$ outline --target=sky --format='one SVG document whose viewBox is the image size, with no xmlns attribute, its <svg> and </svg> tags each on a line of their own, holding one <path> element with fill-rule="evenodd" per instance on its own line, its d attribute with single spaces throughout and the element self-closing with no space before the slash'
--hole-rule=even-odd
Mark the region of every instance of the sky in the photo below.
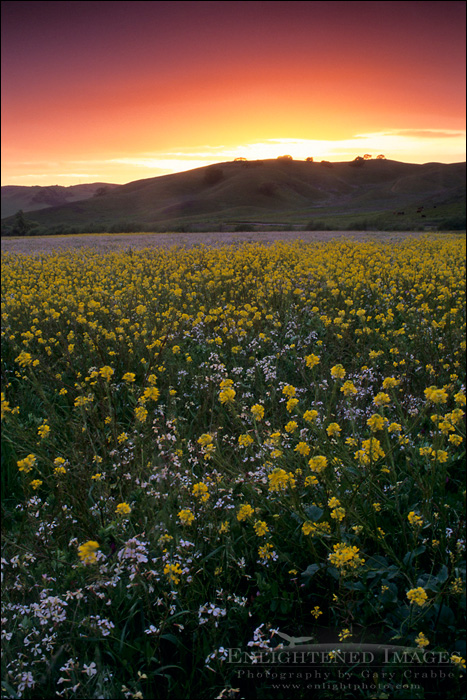
<svg viewBox="0 0 467 700">
<path fill-rule="evenodd" d="M 359 155 L 384 155 L 389 159 L 416 163 L 465 161 L 465 3 L 456 1 L 262 1 L 80 2 L 4 1 L 2 8 L 2 185 L 71 185 L 90 182 L 124 183 L 242 157 L 253 159 L 290 155 L 295 159 L 348 161 Z"/>
</svg>

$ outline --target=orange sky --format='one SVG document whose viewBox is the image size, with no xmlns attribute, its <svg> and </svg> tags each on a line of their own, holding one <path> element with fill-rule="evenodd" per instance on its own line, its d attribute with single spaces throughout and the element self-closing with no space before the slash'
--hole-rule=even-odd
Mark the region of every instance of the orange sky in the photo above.
<svg viewBox="0 0 467 700">
<path fill-rule="evenodd" d="M 409 162 L 457 162 L 465 160 L 465 2 L 440 2 L 241 2 L 26 2 L 2 1 L 2 184 L 71 184 L 100 181 L 122 183 L 244 156 L 249 158 L 274 157 L 287 153 L 296 158 L 347 160 L 366 153 Z"/>
</svg>

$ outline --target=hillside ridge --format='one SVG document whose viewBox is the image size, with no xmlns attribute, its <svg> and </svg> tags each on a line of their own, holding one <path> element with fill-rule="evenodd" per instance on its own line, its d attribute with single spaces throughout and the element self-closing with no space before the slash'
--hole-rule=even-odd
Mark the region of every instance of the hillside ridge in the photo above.
<svg viewBox="0 0 467 700">
<path fill-rule="evenodd" d="M 365 160 L 334 163 L 271 159 L 259 161 L 233 161 L 213 164 L 181 172 L 133 181 L 124 185 L 108 186 L 102 184 L 100 194 L 58 205 L 28 211 L 28 217 L 42 227 L 72 226 L 79 227 L 94 226 L 107 228 L 133 224 L 145 229 L 206 223 L 210 221 L 243 222 L 262 218 L 298 222 L 321 217 L 370 214 L 405 215 L 405 208 L 411 208 L 423 217 L 422 210 L 438 206 L 461 206 L 465 200 L 465 163 L 445 164 L 438 163 L 412 164 L 389 160 Z M 11 217 L 3 221 L 7 227 L 14 221 Z"/>
</svg>

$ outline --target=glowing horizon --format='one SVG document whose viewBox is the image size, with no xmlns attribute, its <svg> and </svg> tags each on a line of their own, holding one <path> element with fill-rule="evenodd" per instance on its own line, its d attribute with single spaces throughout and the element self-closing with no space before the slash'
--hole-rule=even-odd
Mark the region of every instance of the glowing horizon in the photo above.
<svg viewBox="0 0 467 700">
<path fill-rule="evenodd" d="M 304 160 L 311 156 L 315 161 L 326 160 L 332 162 L 353 160 L 356 156 L 368 153 L 374 158 L 381 154 L 390 160 L 412 163 L 441 162 L 462 162 L 466 159 L 463 150 L 465 139 L 465 131 L 427 131 L 416 136 L 405 135 L 399 131 L 357 135 L 352 139 L 331 141 L 307 139 L 279 138 L 227 148 L 222 146 L 174 150 L 164 153 L 142 153 L 127 157 L 117 157 L 99 161 L 76 161 L 69 163 L 70 172 L 40 173 L 12 176 L 6 185 L 27 185 L 34 179 L 34 184 L 57 185 L 83 184 L 100 181 L 116 184 L 125 184 L 132 181 L 185 171 L 216 163 L 226 162 L 243 157 L 248 160 L 275 159 L 282 155 L 291 155 L 294 160 Z M 423 158 L 418 158 L 419 142 L 423 142 Z M 75 170 L 81 165 L 86 171 Z M 44 168 L 44 163 L 38 163 L 38 168 Z M 48 182 L 38 182 L 44 178 Z M 34 169 L 34 163 L 28 165 Z"/>
<path fill-rule="evenodd" d="M 67 185 L 91 182 L 125 183 L 244 157 L 249 160 L 273 158 L 287 154 L 296 159 L 346 161 L 367 153 L 405 162 L 463 162 L 465 158 L 465 69 L 464 2 L 425 2 L 422 17 L 417 2 L 185 2 L 116 2 L 109 14 L 109 3 L 4 1 L 2 7 L 2 185 Z"/>
</svg>

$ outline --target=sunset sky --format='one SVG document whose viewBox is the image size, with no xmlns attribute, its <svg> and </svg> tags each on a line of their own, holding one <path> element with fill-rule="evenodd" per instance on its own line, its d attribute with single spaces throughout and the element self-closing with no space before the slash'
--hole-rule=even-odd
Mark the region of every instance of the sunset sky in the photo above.
<svg viewBox="0 0 467 700">
<path fill-rule="evenodd" d="M 2 185 L 68 185 L 96 181 L 122 183 L 239 158 L 273 158 L 287 153 L 298 159 L 349 160 L 368 153 L 411 163 L 465 161 L 465 2 L 370 2 L 195 1 L 183 2 L 28 2 L 2 1 Z"/>
</svg>

